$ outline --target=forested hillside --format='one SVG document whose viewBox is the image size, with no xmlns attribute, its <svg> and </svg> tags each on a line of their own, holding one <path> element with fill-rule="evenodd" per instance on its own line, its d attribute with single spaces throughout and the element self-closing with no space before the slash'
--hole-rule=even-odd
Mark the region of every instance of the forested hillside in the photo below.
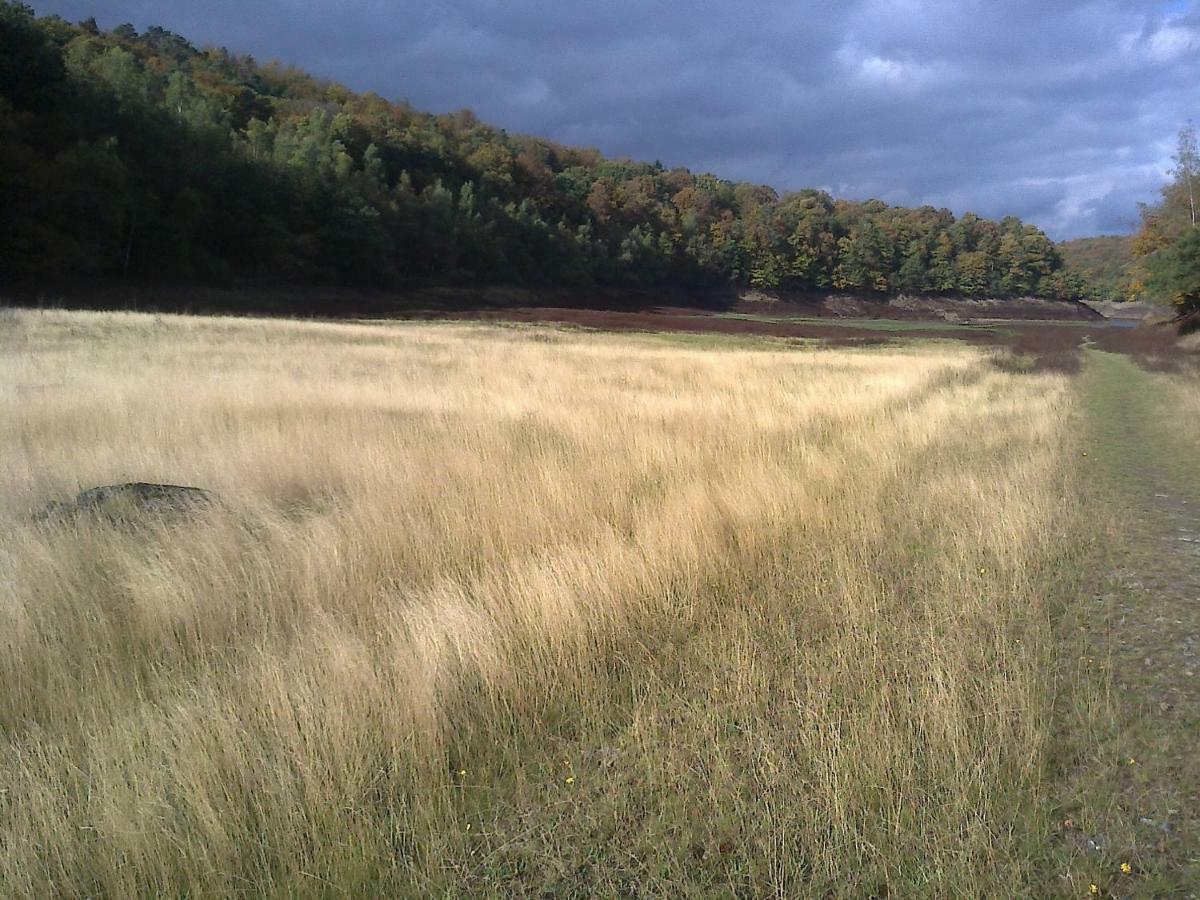
<svg viewBox="0 0 1200 900">
<path fill-rule="evenodd" d="M 599 152 L 508 133 L 480 122 L 469 110 L 441 116 L 313 78 L 298 69 L 194 45 L 158 27 L 139 34 L 128 24 L 104 33 L 91 21 L 74 25 L 56 17 L 37 18 L 29 7 L 0 0 L 0 276 L 10 283 L 36 284 L 75 279 L 217 283 L 312 283 L 383 287 L 416 280 L 497 284 L 642 286 L 741 284 L 802 289 L 1069 298 L 1088 293 L 1084 279 L 1065 270 L 1057 248 L 1040 230 L 1010 217 L 998 222 L 935 208 L 892 208 L 879 201 L 848 202 L 812 189 L 780 197 L 771 188 L 650 164 L 604 158 Z"/>
<path fill-rule="evenodd" d="M 1068 270 L 1077 273 L 1091 284 L 1093 289 L 1093 299 L 1118 302 L 1134 299 L 1135 292 L 1141 288 L 1134 271 L 1133 237 L 1123 235 L 1106 235 L 1095 237 L 1082 238 L 1063 242 L 1058 245 Z"/>
</svg>

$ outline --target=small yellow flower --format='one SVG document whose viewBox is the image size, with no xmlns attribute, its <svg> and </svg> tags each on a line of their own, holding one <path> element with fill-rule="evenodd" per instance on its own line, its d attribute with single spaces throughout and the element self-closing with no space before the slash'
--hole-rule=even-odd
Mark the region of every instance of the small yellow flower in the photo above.
<svg viewBox="0 0 1200 900">
<path fill-rule="evenodd" d="M 1093 895 L 1098 895 L 1100 891 L 1099 886 L 1092 882 L 1089 886 L 1089 893 Z"/>
<path fill-rule="evenodd" d="M 462 778 L 466 776 L 468 771 L 464 769 L 460 769 L 457 773 L 458 777 Z"/>
<path fill-rule="evenodd" d="M 1127 875 L 1132 873 L 1132 867 L 1128 862 L 1123 862 L 1120 866 L 1120 870 L 1123 874 Z"/>
<path fill-rule="evenodd" d="M 574 784 L 575 780 L 574 776 L 569 776 L 565 778 L 565 783 L 569 785 Z"/>
<path fill-rule="evenodd" d="M 1129 758 L 1128 759 L 1128 765 L 1135 765 L 1136 763 L 1136 759 L 1132 757 L 1131 757 Z"/>
<path fill-rule="evenodd" d="M 466 826 L 466 831 L 471 831 L 472 827 L 472 823 L 467 823 Z"/>
</svg>

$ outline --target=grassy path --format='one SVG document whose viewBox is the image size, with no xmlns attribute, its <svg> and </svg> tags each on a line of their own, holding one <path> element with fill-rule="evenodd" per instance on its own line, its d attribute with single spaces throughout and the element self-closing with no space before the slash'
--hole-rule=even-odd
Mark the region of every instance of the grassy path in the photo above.
<svg viewBox="0 0 1200 900">
<path fill-rule="evenodd" d="M 1091 753 L 1079 753 L 1068 768 L 1069 796 L 1061 809 L 1060 845 L 1066 857 L 1065 892 L 1118 897 L 1200 897 L 1200 482 L 1195 467 L 1195 450 L 1174 425 L 1160 376 L 1148 373 L 1123 356 L 1091 351 L 1081 380 L 1089 470 L 1098 500 L 1112 509 L 1117 529 L 1110 543 L 1109 563 L 1091 609 L 1074 626 L 1082 637 L 1079 676 L 1090 681 L 1092 720 L 1084 722 L 1087 703 L 1076 705 L 1079 729 L 1092 731 Z"/>
</svg>

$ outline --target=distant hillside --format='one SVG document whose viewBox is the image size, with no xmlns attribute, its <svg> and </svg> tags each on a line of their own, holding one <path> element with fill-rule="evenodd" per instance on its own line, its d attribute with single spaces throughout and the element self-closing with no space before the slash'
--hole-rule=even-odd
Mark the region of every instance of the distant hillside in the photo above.
<svg viewBox="0 0 1200 900">
<path fill-rule="evenodd" d="M 1088 280 L 1095 288 L 1095 295 L 1093 299 L 1111 302 L 1119 302 L 1132 299 L 1131 294 L 1136 292 L 1134 269 L 1133 237 L 1113 235 L 1085 238 L 1062 242 L 1057 245 L 1068 270 Z"/>
<path fill-rule="evenodd" d="M 241 285 L 296 284 L 389 287 L 404 283 L 631 287 L 729 285 L 874 294 L 1073 298 L 1089 294 L 1085 280 L 1065 270 L 1058 250 L 1043 232 L 1012 217 L 998 222 L 927 207 L 906 210 L 874 200 L 850 203 L 811 189 L 782 197 L 770 188 L 653 164 L 607 159 L 598 152 L 508 133 L 480 122 L 469 110 L 439 116 L 313 78 L 300 70 L 212 48 L 202 50 L 161 27 L 140 34 L 128 24 L 103 33 L 92 20 L 74 25 L 54 16 L 39 18 L 23 3 L 0 2 L 0 280 L 27 285 L 69 280 Z"/>
</svg>

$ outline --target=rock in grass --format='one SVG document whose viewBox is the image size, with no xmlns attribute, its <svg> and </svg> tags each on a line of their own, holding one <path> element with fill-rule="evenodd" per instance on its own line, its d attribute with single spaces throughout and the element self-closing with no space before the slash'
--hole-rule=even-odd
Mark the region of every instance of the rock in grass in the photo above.
<svg viewBox="0 0 1200 900">
<path fill-rule="evenodd" d="M 73 500 L 64 502 L 51 502 L 32 516 L 34 521 L 46 523 L 62 522 L 84 515 L 96 516 L 113 522 L 130 521 L 150 515 L 163 516 L 184 513 L 216 503 L 217 495 L 205 489 L 179 485 L 136 482 L 95 487 L 81 492 Z"/>
</svg>

